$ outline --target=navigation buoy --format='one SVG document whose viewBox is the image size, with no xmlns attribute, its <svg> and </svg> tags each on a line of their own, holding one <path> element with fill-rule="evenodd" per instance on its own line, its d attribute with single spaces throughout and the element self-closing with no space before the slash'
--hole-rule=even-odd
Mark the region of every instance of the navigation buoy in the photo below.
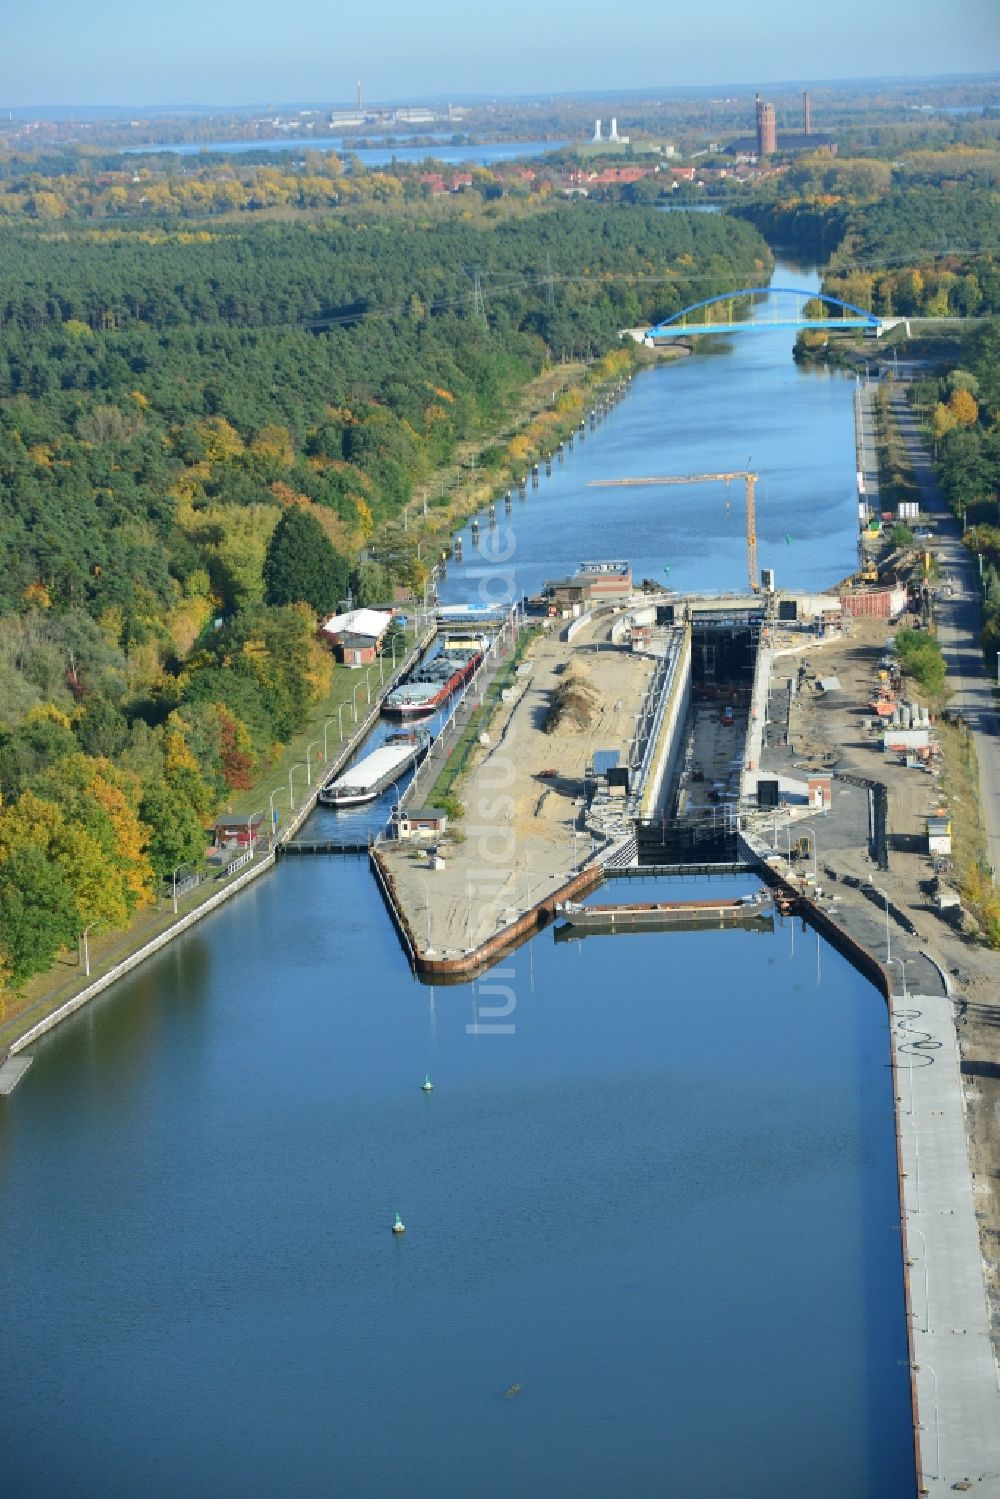
<svg viewBox="0 0 1000 1499">
<path fill-rule="evenodd" d="M 405 1226 L 402 1221 L 398 1212 L 397 1211 L 392 1228 L 392 1233 L 399 1236 L 405 1232 Z"/>
<path fill-rule="evenodd" d="M 425 1079 L 421 1086 L 422 1089 L 426 1094 L 433 1090 L 433 1085 L 428 1075 L 425 1074 Z"/>
</svg>

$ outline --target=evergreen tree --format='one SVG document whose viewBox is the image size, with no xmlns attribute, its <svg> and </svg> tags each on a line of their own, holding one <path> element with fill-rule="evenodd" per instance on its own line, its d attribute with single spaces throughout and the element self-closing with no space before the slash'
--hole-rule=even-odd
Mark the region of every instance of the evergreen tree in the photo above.
<svg viewBox="0 0 1000 1499">
<path fill-rule="evenodd" d="M 266 601 L 273 606 L 305 602 L 319 614 L 333 612 L 347 592 L 348 563 L 335 549 L 316 519 L 298 505 L 289 508 L 278 523 L 268 547 L 263 568 Z"/>
</svg>

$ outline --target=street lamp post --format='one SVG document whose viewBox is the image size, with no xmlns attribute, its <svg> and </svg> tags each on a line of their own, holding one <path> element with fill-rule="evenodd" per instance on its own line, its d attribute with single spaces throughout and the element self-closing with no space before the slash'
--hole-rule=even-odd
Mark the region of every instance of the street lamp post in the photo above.
<svg viewBox="0 0 1000 1499">
<path fill-rule="evenodd" d="M 889 903 L 887 894 L 878 887 L 872 885 L 871 888 L 883 899 L 885 904 L 886 954 L 886 962 L 890 964 L 893 960 L 891 954 L 891 937 L 889 919 Z"/>
<path fill-rule="evenodd" d="M 277 793 L 277 788 L 269 793 L 270 817 L 270 825 L 271 835 L 273 839 L 276 826 L 277 816 L 274 806 L 274 798 Z"/>
<path fill-rule="evenodd" d="M 323 751 L 324 763 L 328 762 L 328 751 L 327 736 L 330 723 L 332 723 L 334 716 L 339 716 L 339 712 L 338 715 L 332 715 L 326 718 L 324 725 L 323 740 Z M 341 740 L 342 738 L 342 728 L 341 730 Z M 340 705 L 341 709 L 344 706 Z"/>
<path fill-rule="evenodd" d="M 172 907 L 174 915 L 178 913 L 177 898 L 176 877 L 183 865 L 174 869 L 171 876 L 172 890 Z"/>
<path fill-rule="evenodd" d="M 92 922 L 85 927 L 81 937 L 85 976 L 89 976 L 91 971 L 90 967 L 88 933 L 97 922 Z"/>
<path fill-rule="evenodd" d="M 908 1235 L 912 1231 L 920 1235 L 923 1245 L 923 1272 L 925 1297 L 924 1324 L 921 1330 L 925 1334 L 929 1332 L 929 1288 L 926 1239 L 921 1230 L 914 1224 L 907 1220 L 906 1229 Z"/>
<path fill-rule="evenodd" d="M 356 725 L 358 722 L 358 717 L 357 694 L 359 690 L 363 690 L 365 685 L 363 681 L 359 681 L 354 687 L 352 695 L 352 702 L 354 721 Z"/>
<path fill-rule="evenodd" d="M 299 762 L 291 767 L 289 771 L 289 794 L 290 810 L 294 810 L 293 781 L 294 770 L 305 768 L 304 762 Z"/>
<path fill-rule="evenodd" d="M 366 701 L 369 706 L 371 702 L 371 673 L 374 667 L 369 667 L 366 671 Z"/>
<path fill-rule="evenodd" d="M 817 847 L 814 830 L 804 826 L 801 832 L 810 839 L 812 844 L 813 864 L 813 871 L 814 885 L 818 880 Z"/>
<path fill-rule="evenodd" d="M 338 742 L 343 743 L 343 734 L 342 717 L 343 709 L 348 706 L 346 702 L 342 702 L 338 707 L 338 714 L 337 712 L 338 722 L 339 738 Z"/>
</svg>

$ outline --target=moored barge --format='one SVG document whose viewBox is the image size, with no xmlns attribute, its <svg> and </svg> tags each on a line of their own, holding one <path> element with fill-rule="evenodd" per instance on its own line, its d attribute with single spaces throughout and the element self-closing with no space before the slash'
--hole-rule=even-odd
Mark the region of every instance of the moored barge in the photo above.
<svg viewBox="0 0 1000 1499">
<path fill-rule="evenodd" d="M 372 801 L 404 774 L 406 770 L 420 762 L 426 754 L 431 742 L 431 735 L 424 728 L 406 732 L 400 732 L 389 735 L 385 742 L 318 792 L 318 800 L 322 805 L 337 807 L 352 806 Z"/>
<path fill-rule="evenodd" d="M 433 713 L 470 680 L 483 658 L 483 650 L 478 646 L 464 646 L 459 648 L 447 647 L 418 666 L 403 683 L 387 694 L 382 706 L 382 713 L 392 717 L 413 717 Z"/>
</svg>

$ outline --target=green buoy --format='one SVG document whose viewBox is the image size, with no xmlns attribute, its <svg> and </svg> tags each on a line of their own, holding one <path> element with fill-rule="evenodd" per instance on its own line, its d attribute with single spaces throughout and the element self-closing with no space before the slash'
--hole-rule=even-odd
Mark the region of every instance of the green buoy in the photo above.
<svg viewBox="0 0 1000 1499">
<path fill-rule="evenodd" d="M 392 1233 L 399 1236 L 405 1232 L 405 1226 L 402 1221 L 398 1212 L 397 1211 L 392 1228 Z"/>
<path fill-rule="evenodd" d="M 433 1090 L 433 1086 L 428 1074 L 425 1074 L 425 1079 L 421 1086 L 422 1089 L 426 1094 Z"/>
</svg>

